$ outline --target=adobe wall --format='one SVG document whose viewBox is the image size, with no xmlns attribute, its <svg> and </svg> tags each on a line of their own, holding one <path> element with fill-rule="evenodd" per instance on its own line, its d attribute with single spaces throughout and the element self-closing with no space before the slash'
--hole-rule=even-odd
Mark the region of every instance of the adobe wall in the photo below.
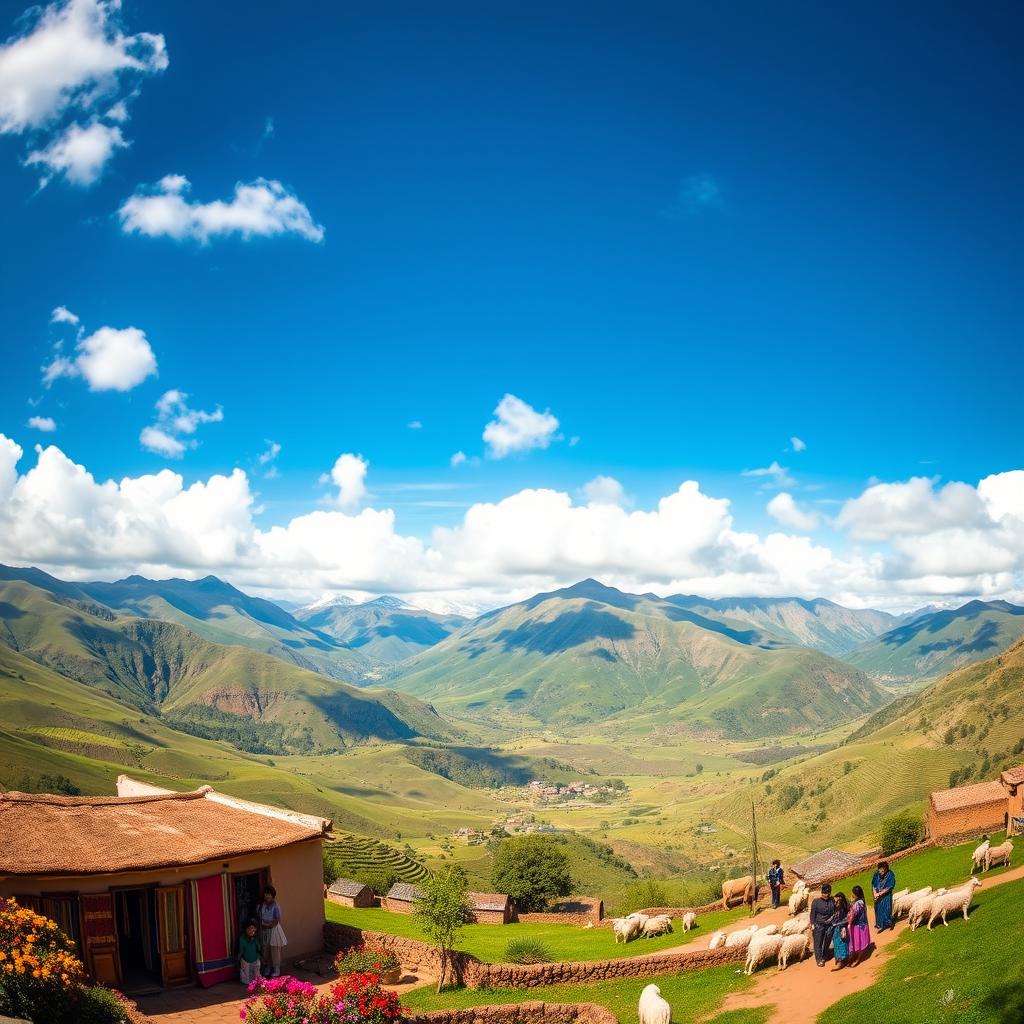
<svg viewBox="0 0 1024 1024">
<path fill-rule="evenodd" d="M 488 924 L 504 924 L 508 923 L 508 918 L 503 911 L 494 911 L 472 910 L 467 913 L 467 920 L 473 923 Z"/>
<path fill-rule="evenodd" d="M 564 924 L 582 926 L 588 924 L 599 925 L 604 919 L 604 903 L 600 898 L 580 897 L 557 904 L 544 912 L 516 913 L 516 920 L 522 923 L 551 924 Z"/>
<path fill-rule="evenodd" d="M 416 1014 L 411 1012 L 404 1019 L 412 1024 L 618 1024 L 617 1018 L 605 1007 L 591 1003 L 565 1004 L 530 1001 L 517 1004 L 485 1006 L 454 1010 L 440 1010 Z"/>
<path fill-rule="evenodd" d="M 721 948 L 716 950 L 687 949 L 672 953 L 658 953 L 604 960 L 551 963 L 528 965 L 504 964 L 486 964 L 464 952 L 456 955 L 455 970 L 462 983 L 471 988 L 534 988 L 553 984 L 593 982 L 621 978 L 658 976 L 723 964 L 744 962 L 746 950 Z M 327 949 L 334 950 L 368 941 L 387 941 L 404 965 L 413 963 L 438 969 L 439 961 L 436 949 L 431 945 L 414 940 L 327 922 L 324 932 L 324 942 Z"/>
<path fill-rule="evenodd" d="M 940 812 L 929 806 L 928 819 L 929 830 L 931 838 L 943 845 L 951 845 L 980 835 L 985 832 L 997 831 L 1003 828 L 1007 811 L 1007 799 L 1003 799 L 983 804 Z"/>
<path fill-rule="evenodd" d="M 412 914 L 415 910 L 414 904 L 408 901 L 390 899 L 386 897 L 381 897 L 381 907 L 389 912 L 405 914 Z"/>
</svg>

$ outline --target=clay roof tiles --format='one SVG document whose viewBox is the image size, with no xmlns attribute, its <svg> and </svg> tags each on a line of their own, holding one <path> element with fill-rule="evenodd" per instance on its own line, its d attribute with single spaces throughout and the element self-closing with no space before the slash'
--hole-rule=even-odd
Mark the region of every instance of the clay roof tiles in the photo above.
<svg viewBox="0 0 1024 1024">
<path fill-rule="evenodd" d="M 996 780 L 932 792 L 930 797 L 932 805 L 936 811 L 943 812 L 1003 801 L 1006 799 L 1006 792 L 1002 784 Z"/>
<path fill-rule="evenodd" d="M 811 885 L 833 880 L 854 873 L 860 869 L 863 858 L 831 848 L 827 848 L 792 866 L 790 870 Z"/>
<path fill-rule="evenodd" d="M 503 912 L 507 907 L 510 899 L 506 894 L 468 892 L 467 897 L 472 908 L 477 911 L 492 911 Z"/>
</svg>

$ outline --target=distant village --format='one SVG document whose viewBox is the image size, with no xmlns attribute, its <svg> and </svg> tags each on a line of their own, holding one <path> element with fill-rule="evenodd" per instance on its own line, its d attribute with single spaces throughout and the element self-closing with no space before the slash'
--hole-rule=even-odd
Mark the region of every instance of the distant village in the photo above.
<svg viewBox="0 0 1024 1024">
<path fill-rule="evenodd" d="M 552 803 L 569 802 L 577 800 L 588 800 L 596 802 L 607 802 L 628 792 L 625 784 L 618 780 L 612 780 L 607 783 L 598 784 L 582 781 L 567 783 L 548 782 L 543 780 L 532 780 L 525 788 L 528 797 L 540 803 Z"/>
</svg>

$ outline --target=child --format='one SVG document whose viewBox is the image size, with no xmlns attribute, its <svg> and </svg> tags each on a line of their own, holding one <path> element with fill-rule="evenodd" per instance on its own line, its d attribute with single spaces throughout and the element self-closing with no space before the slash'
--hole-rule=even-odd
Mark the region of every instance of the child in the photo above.
<svg viewBox="0 0 1024 1024">
<path fill-rule="evenodd" d="M 257 935 L 257 924 L 256 920 L 250 920 L 239 940 L 240 982 L 247 987 L 260 976 L 260 947 Z"/>
</svg>

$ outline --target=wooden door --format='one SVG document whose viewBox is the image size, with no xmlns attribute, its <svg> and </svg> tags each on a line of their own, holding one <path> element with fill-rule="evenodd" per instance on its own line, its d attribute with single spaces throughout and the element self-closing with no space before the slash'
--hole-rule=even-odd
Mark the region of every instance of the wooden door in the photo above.
<svg viewBox="0 0 1024 1024">
<path fill-rule="evenodd" d="M 79 897 L 82 921 L 82 943 L 86 968 L 95 981 L 110 986 L 120 986 L 121 977 L 113 899 L 110 893 L 84 894 Z"/>
<path fill-rule="evenodd" d="M 159 887 L 155 890 L 158 925 L 158 936 L 161 978 L 165 987 L 189 983 L 190 978 L 185 920 L 185 885 L 177 886 Z"/>
</svg>

